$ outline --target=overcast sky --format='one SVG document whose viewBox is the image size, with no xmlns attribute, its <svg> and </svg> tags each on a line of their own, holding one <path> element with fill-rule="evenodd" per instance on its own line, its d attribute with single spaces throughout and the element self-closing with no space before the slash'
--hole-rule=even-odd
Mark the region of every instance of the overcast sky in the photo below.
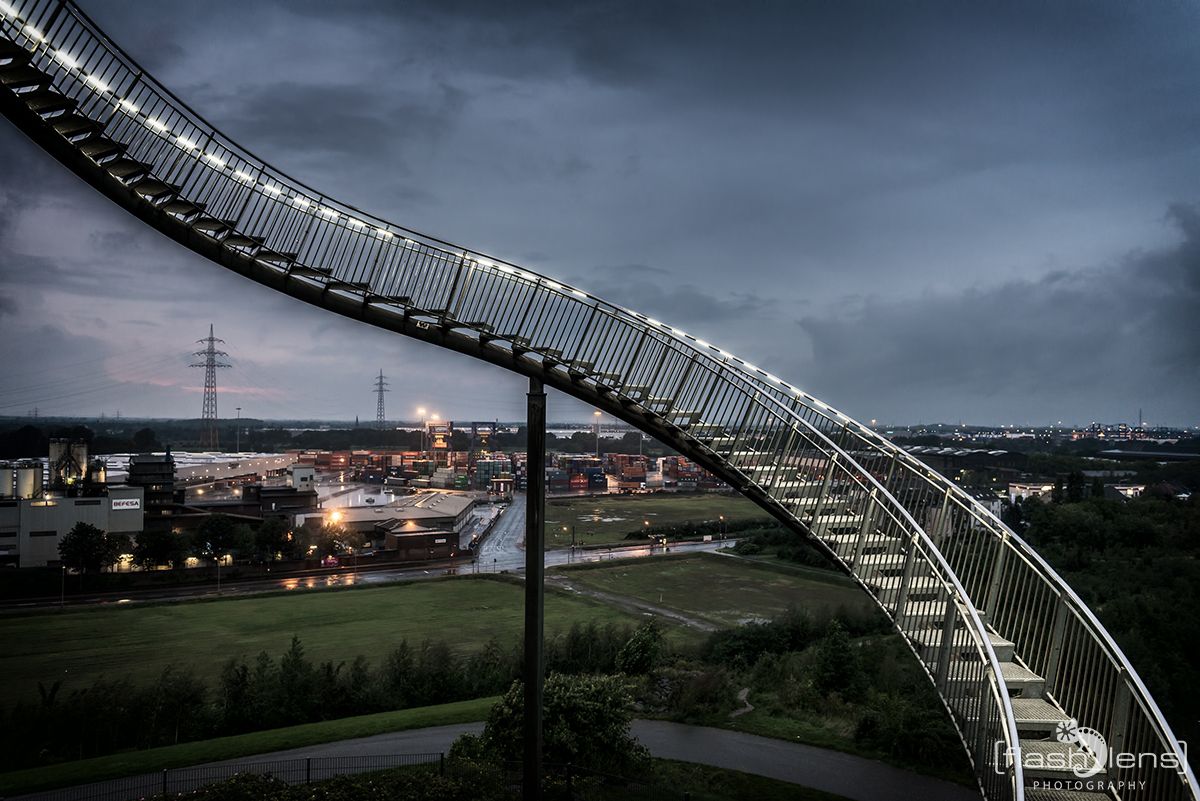
<svg viewBox="0 0 1200 801">
<path fill-rule="evenodd" d="M 455 241 L 566 280 L 720 345 L 864 420 L 1024 423 L 1136 420 L 1139 406 L 1150 423 L 1200 424 L 1200 4 L 1188 2 L 872 3 L 729 3 L 259 2 L 151 3 L 91 1 L 82 5 L 135 58 L 237 142 L 324 192 L 409 227 Z M 256 285 L 179 247 L 102 198 L 3 122 L 0 136 L 0 413 L 199 416 L 203 371 L 189 369 L 191 344 L 214 322 L 235 367 L 219 374 L 221 416 L 374 418 L 372 378 L 381 367 L 392 383 L 388 417 L 411 418 L 419 404 L 458 420 L 522 417 L 524 380 L 492 367 L 341 318 Z M 587 417 L 587 410 L 561 397 L 552 402 L 551 418 Z"/>
</svg>

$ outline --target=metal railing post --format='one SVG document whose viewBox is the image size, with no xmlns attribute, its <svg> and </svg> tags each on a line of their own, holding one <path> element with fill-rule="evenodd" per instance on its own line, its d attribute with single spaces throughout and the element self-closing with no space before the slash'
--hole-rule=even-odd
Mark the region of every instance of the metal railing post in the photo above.
<svg viewBox="0 0 1200 801">
<path fill-rule="evenodd" d="M 901 625 L 901 619 L 903 615 L 915 567 L 917 543 L 917 534 L 909 535 L 901 582 L 893 611 L 893 619 L 898 627 Z"/>
<path fill-rule="evenodd" d="M 940 645 L 936 673 L 936 685 L 940 693 L 944 692 L 948 679 L 949 665 L 952 655 L 952 641 L 954 636 L 958 610 L 957 601 L 952 595 L 947 595 L 947 606 L 942 625 L 942 640 Z"/>
<path fill-rule="evenodd" d="M 1059 595 L 1050 638 L 1046 666 L 1043 672 L 1044 685 L 1046 694 L 1055 694 L 1057 675 L 1061 655 L 1066 621 L 1069 609 L 1065 600 Z"/>
<path fill-rule="evenodd" d="M 1004 570 L 1008 547 L 1007 534 L 996 541 L 997 552 L 994 558 L 992 569 L 987 588 L 983 606 L 978 608 L 982 611 L 993 615 L 993 621 L 996 603 Z"/>
</svg>

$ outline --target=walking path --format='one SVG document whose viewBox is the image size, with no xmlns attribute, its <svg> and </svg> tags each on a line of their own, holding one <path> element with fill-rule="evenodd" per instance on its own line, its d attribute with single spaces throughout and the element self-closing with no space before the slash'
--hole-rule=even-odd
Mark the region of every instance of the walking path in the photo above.
<svg viewBox="0 0 1200 801">
<path fill-rule="evenodd" d="M 877 761 L 830 750 L 728 730 L 649 720 L 635 720 L 631 731 L 654 757 L 697 763 L 754 774 L 839 795 L 854 801 L 980 801 L 980 794 L 966 787 L 896 768 Z M 483 723 L 468 723 L 390 733 L 275 752 L 197 766 L 197 779 L 171 780 L 171 791 L 182 791 L 201 784 L 202 769 L 248 763 L 310 758 L 390 756 L 400 754 L 445 752 L 460 734 L 481 732 Z M 153 788 L 162 774 L 147 775 L 16 797 L 9 801 L 41 801 L 104 798 L 121 801 L 132 787 L 144 785 Z"/>
</svg>

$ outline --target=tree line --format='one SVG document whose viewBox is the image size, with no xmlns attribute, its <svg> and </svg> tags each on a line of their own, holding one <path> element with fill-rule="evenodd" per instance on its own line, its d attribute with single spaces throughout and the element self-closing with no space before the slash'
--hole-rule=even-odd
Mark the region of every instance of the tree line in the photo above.
<svg viewBox="0 0 1200 801">
<path fill-rule="evenodd" d="M 493 638 L 477 651 L 461 655 L 443 641 L 401 642 L 376 665 L 362 656 L 346 661 L 315 661 L 306 655 L 302 642 L 294 637 L 288 649 L 276 657 L 264 652 L 249 660 L 239 657 L 228 659 L 214 680 L 202 677 L 189 665 L 168 665 L 151 684 L 139 684 L 123 677 L 102 677 L 85 686 L 73 686 L 62 680 L 39 682 L 37 699 L 14 704 L 0 714 L 0 770 L 6 770 L 284 726 L 488 696 L 504 692 L 521 673 L 524 652 L 520 641 L 506 645 Z M 545 654 L 547 671 L 568 674 L 614 674 L 631 659 L 621 654 L 639 643 L 635 630 L 626 625 L 588 623 L 547 638 Z"/>
</svg>

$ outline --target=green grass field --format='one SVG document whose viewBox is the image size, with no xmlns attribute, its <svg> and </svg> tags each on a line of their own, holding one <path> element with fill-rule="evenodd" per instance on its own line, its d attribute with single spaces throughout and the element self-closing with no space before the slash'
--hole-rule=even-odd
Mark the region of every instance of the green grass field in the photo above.
<svg viewBox="0 0 1200 801">
<path fill-rule="evenodd" d="M 688 557 L 625 561 L 601 568 L 571 569 L 565 573 L 572 583 L 613 594 L 632 597 L 722 626 L 734 626 L 750 620 L 769 618 L 782 612 L 792 605 L 823 615 L 842 607 L 848 610 L 870 609 L 873 605 L 869 598 L 846 577 L 827 571 L 760 564 L 740 558 L 712 555 L 696 555 Z"/>
<path fill-rule="evenodd" d="M 548 549 L 569 547 L 571 543 L 571 527 L 574 526 L 576 543 L 580 545 L 603 544 L 623 541 L 626 534 L 643 529 L 647 521 L 651 526 L 676 525 L 692 522 L 717 521 L 722 514 L 729 522 L 761 518 L 765 523 L 772 518 L 748 500 L 740 496 L 689 493 L 685 494 L 614 495 L 591 498 L 551 499 L 546 503 L 546 545 Z"/>
<path fill-rule="evenodd" d="M 324 591 L 201 602 L 106 607 L 0 618 L 0 676 L 0 704 L 37 699 L 37 683 L 62 679 L 66 689 L 80 689 L 101 675 L 146 683 L 156 680 L 164 666 L 173 663 L 191 666 L 202 678 L 212 680 L 230 657 L 252 658 L 264 650 L 276 657 L 287 648 L 293 635 L 300 637 L 307 655 L 315 661 L 349 661 L 361 654 L 375 663 L 406 637 L 412 645 L 424 639 L 443 640 L 460 652 L 473 651 L 494 636 L 506 644 L 519 637 L 523 627 L 523 588 L 515 583 L 489 579 L 456 578 L 341 591 Z M 566 630 L 575 622 L 614 622 L 637 624 L 640 619 L 605 604 L 550 591 L 545 598 L 547 636 Z"/>
<path fill-rule="evenodd" d="M 488 713 L 499 697 L 493 696 L 465 701 L 333 720 L 157 748 L 122 753 L 0 774 L 0 797 L 31 792 L 51 787 L 60 787 L 244 757 L 318 744 L 405 730 L 485 720 Z"/>
</svg>

